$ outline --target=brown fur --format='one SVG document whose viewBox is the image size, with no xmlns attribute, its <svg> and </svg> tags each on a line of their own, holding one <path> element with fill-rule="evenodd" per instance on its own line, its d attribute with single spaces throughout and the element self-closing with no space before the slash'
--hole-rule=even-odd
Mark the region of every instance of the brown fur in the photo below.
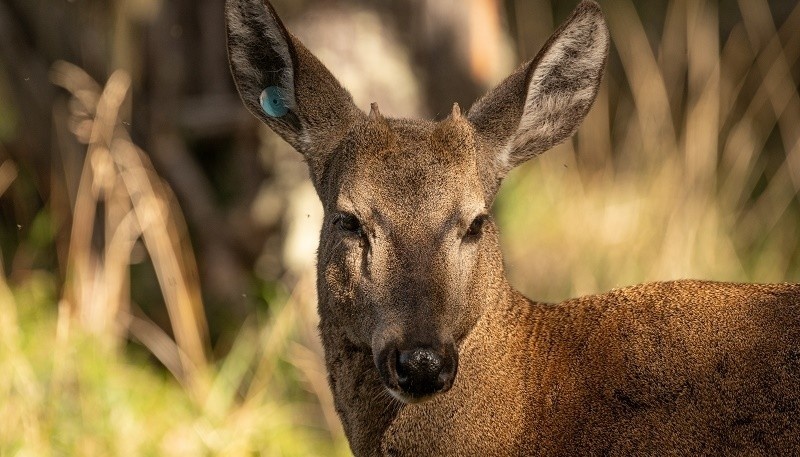
<svg viewBox="0 0 800 457">
<path fill-rule="evenodd" d="M 482 455 L 745 455 L 796 455 L 800 444 L 800 284 L 760 285 L 683 281 L 641 285 L 553 305 L 531 302 L 512 289 L 506 281 L 495 226 L 490 219 L 473 237 L 471 228 L 487 212 L 506 171 L 570 136 L 586 114 L 596 94 L 608 47 L 608 34 L 598 5 L 584 0 L 533 61 L 527 63 L 462 116 L 457 108 L 443 122 L 385 119 L 374 106 L 369 117 L 359 110 L 327 70 L 283 26 L 270 5 L 259 0 L 228 0 L 228 38 L 232 69 L 245 105 L 305 155 L 325 211 L 317 263 L 320 327 L 335 402 L 354 453 L 359 456 Z M 429 347 L 458 364 L 455 382 L 424 398 L 411 397 L 398 385 L 392 362 L 397 349 Z M 258 95 L 265 86 L 289 84 L 286 117 L 267 117 L 258 106 Z"/>
</svg>

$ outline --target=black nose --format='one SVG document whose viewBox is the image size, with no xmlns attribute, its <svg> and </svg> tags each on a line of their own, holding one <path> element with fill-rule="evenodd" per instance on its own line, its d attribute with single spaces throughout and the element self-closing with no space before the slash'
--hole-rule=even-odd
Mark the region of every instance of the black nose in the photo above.
<svg viewBox="0 0 800 457">
<path fill-rule="evenodd" d="M 452 384 L 456 370 L 455 357 L 442 354 L 430 348 L 415 348 L 410 350 L 402 350 L 398 352 L 396 369 L 398 386 L 403 392 L 416 397 L 424 396 L 443 391 L 449 389 Z"/>
</svg>

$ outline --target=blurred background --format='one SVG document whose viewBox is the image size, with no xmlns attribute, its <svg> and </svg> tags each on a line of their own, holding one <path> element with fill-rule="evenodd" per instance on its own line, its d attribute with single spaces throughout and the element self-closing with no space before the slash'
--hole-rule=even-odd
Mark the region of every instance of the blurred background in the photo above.
<svg viewBox="0 0 800 457">
<path fill-rule="evenodd" d="M 233 88 L 226 59 L 222 0 L 0 0 L 0 373 L 0 455 L 349 455 L 328 390 L 317 333 L 313 266 L 321 212 L 300 156 L 245 112 Z M 602 0 L 614 46 L 597 102 L 575 138 L 511 173 L 495 205 L 511 283 L 536 300 L 555 301 L 645 281 L 687 278 L 765 282 L 800 281 L 800 8 L 794 0 Z M 464 108 L 536 52 L 577 0 L 273 0 L 288 27 L 334 72 L 364 110 L 375 100 L 386 115 L 443 118 L 455 100 Z"/>
</svg>

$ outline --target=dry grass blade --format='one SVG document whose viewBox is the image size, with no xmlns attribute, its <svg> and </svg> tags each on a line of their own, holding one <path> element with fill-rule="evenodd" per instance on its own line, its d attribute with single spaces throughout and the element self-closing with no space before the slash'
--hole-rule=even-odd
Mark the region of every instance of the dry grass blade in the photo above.
<svg viewBox="0 0 800 457">
<path fill-rule="evenodd" d="M 78 190 L 70 244 L 70 251 L 68 263 L 68 275 L 75 275 L 67 280 L 65 287 L 65 296 L 84 327 L 98 334 L 112 334 L 116 317 L 108 307 L 109 299 L 120 295 L 122 291 L 110 291 L 105 284 L 105 271 L 102 261 L 93 251 L 92 242 L 97 206 L 102 199 L 112 191 L 114 184 L 114 171 L 109 149 L 116 127 L 120 107 L 127 93 L 130 83 L 129 76 L 119 72 L 113 75 L 99 99 L 97 106 L 97 114 L 92 123 L 90 142 Z M 72 74 L 80 74 L 80 70 L 71 67 Z M 76 76 L 71 80 L 86 80 Z"/>
<path fill-rule="evenodd" d="M 201 399 L 205 394 L 204 382 L 197 382 L 207 370 L 207 327 L 202 307 L 193 256 L 185 248 L 185 231 L 171 194 L 152 171 L 152 166 L 141 151 L 132 144 L 120 122 L 120 110 L 128 94 L 131 79 L 123 72 L 114 72 L 100 95 L 93 92 L 99 88 L 80 68 L 61 62 L 53 70 L 53 79 L 71 92 L 77 101 L 82 104 L 91 124 L 88 150 L 77 194 L 68 265 L 69 270 L 64 295 L 84 328 L 100 335 L 108 335 L 113 345 L 126 331 L 125 324 L 133 324 L 142 342 L 157 344 L 150 349 Z M 132 248 L 139 237 L 143 240 L 153 263 L 174 331 L 177 351 L 164 350 L 163 338 L 153 336 L 152 328 L 129 318 L 129 267 Z M 101 202 L 105 203 L 103 213 L 104 243 L 101 256 L 92 245 L 97 209 Z M 178 364 L 167 354 L 177 354 Z"/>
<path fill-rule="evenodd" d="M 312 392 L 317 399 L 327 428 L 335 439 L 344 441 L 344 433 L 336 411 L 325 365 L 323 349 L 319 340 L 319 317 L 316 309 L 315 272 L 309 269 L 305 272 L 295 287 L 302 292 L 295 295 L 296 299 L 294 305 L 298 311 L 299 342 L 289 346 L 289 359 L 302 376 L 308 390 Z"/>
<path fill-rule="evenodd" d="M 766 3 L 761 1 L 740 2 L 744 20 L 744 24 L 752 48 L 759 52 L 753 71 L 758 73 L 761 83 L 744 116 L 742 122 L 750 120 L 755 140 L 749 149 L 759 151 L 764 147 L 771 132 L 776 124 L 787 156 L 778 170 L 770 179 L 768 186 L 752 205 L 747 204 L 742 223 L 754 233 L 753 227 L 765 226 L 770 230 L 777 226 L 800 191 L 800 113 L 800 95 L 797 91 L 791 69 L 800 57 L 800 37 L 793 33 L 784 45 L 776 28 Z M 798 6 L 783 26 L 781 32 L 795 28 L 800 21 L 800 6 Z M 754 235 L 748 240 L 751 244 L 759 242 Z M 751 190 L 756 184 L 752 180 L 746 189 Z M 750 196 L 749 192 L 741 196 L 739 200 L 744 200 Z"/>
<path fill-rule="evenodd" d="M 767 93 L 768 100 L 779 125 L 779 129 L 787 155 L 786 163 L 795 191 L 800 191 L 800 131 L 797 127 L 800 123 L 800 94 L 798 94 L 791 70 L 796 60 L 800 40 L 796 39 L 785 48 L 782 44 L 766 2 L 762 0 L 739 1 L 743 11 L 744 23 L 753 45 L 766 41 L 762 54 L 756 62 L 764 82 L 763 86 Z M 800 7 L 796 7 L 794 11 L 800 11 Z M 791 47 L 796 48 L 790 53 Z M 793 53 L 795 58 L 790 61 Z"/>
<path fill-rule="evenodd" d="M 185 376 L 182 363 L 182 359 L 186 357 L 180 354 L 180 347 L 160 327 L 148 319 L 141 317 L 129 315 L 127 326 L 132 337 L 136 339 L 150 351 L 172 374 L 177 380 L 183 380 Z"/>
<path fill-rule="evenodd" d="M 672 121 L 669 98 L 663 77 L 649 43 L 643 26 L 632 3 L 626 0 L 618 2 L 618 7 L 607 11 L 608 18 L 613 40 L 622 62 L 622 66 L 629 81 L 636 106 L 636 115 L 641 133 L 642 144 L 641 148 L 644 153 L 651 154 L 664 149 L 672 151 L 677 150 L 675 126 Z"/>
<path fill-rule="evenodd" d="M 175 224 L 175 214 L 170 209 L 169 197 L 166 193 L 166 188 L 161 185 L 153 174 L 147 171 L 151 168 L 140 150 L 126 140 L 116 140 L 113 145 L 115 162 L 120 171 L 120 177 L 131 199 L 145 245 L 152 259 L 165 301 L 180 353 L 184 372 L 189 371 L 189 379 L 195 379 L 197 373 L 206 370 L 205 342 L 207 338 L 206 322 L 199 299 L 200 295 L 196 277 L 192 278 L 187 267 L 185 258 L 181 256 L 181 245 L 178 228 Z"/>
<path fill-rule="evenodd" d="M 686 116 L 683 128 L 684 133 L 683 144 L 688 184 L 693 187 L 708 185 L 708 189 L 695 189 L 701 198 L 711 194 L 716 185 L 716 173 L 719 130 L 720 88 L 720 71 L 718 17 L 716 9 L 711 3 L 697 1 L 687 3 L 686 42 L 693 44 L 687 48 L 687 63 L 688 75 Z"/>
</svg>

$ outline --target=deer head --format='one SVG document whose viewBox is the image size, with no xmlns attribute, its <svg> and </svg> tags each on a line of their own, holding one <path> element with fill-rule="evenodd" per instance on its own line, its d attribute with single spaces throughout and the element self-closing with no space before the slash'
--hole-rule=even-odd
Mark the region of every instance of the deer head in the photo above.
<svg viewBox="0 0 800 457">
<path fill-rule="evenodd" d="M 237 87 L 246 107 L 303 155 L 325 211 L 318 255 L 318 292 L 323 338 L 371 355 L 376 370 L 387 390 L 403 402 L 415 402 L 448 390 L 456 379 L 459 346 L 505 283 L 496 230 L 489 211 L 500 183 L 510 169 L 572 136 L 596 97 L 608 50 L 608 33 L 600 8 L 592 1 L 583 1 L 532 61 L 526 63 L 463 115 L 457 104 L 449 117 L 439 122 L 386 118 L 373 103 L 369 114 L 362 112 L 328 70 L 286 29 L 269 3 L 264 0 L 228 0 L 227 13 L 229 58 Z"/>
</svg>

